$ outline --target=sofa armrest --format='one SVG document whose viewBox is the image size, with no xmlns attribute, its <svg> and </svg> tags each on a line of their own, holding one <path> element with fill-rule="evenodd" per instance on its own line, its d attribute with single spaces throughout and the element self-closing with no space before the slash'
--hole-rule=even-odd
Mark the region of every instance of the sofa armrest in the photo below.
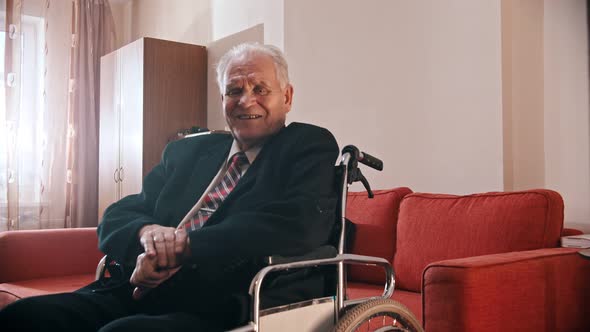
<svg viewBox="0 0 590 332">
<path fill-rule="evenodd" d="M 577 229 L 569 228 L 564 228 L 562 231 L 561 235 L 562 237 L 565 236 L 579 235 L 583 234 L 583 231 Z"/>
<path fill-rule="evenodd" d="M 445 331 L 496 331 L 500 328 L 515 331 L 590 331 L 590 261 L 578 254 L 576 249 L 566 248 L 551 248 L 489 255 L 442 261 L 428 265 L 423 272 L 422 284 L 423 302 L 423 326 L 428 332 Z"/>
<path fill-rule="evenodd" d="M 0 233 L 0 283 L 60 276 L 84 274 L 94 274 L 98 263 L 103 254 L 98 249 L 96 228 L 77 228 L 72 229 L 23 230 L 19 231 L 8 231 Z"/>
</svg>

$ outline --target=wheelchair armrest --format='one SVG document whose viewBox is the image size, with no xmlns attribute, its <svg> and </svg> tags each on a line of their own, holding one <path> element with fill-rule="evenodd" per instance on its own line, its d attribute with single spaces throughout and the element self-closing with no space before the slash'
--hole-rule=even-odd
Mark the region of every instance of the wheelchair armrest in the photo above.
<svg viewBox="0 0 590 332">
<path fill-rule="evenodd" d="M 386 277 L 384 291 L 381 297 L 375 297 L 351 300 L 346 301 L 345 306 L 351 306 L 370 299 L 389 298 L 393 293 L 395 282 L 393 269 L 390 263 L 385 259 L 378 257 L 367 256 L 352 254 L 340 254 L 333 257 L 307 260 L 302 260 L 281 264 L 270 265 L 263 268 L 255 275 L 250 285 L 249 294 L 252 299 L 252 318 L 251 325 L 258 329 L 260 314 L 259 310 L 260 304 L 260 293 L 263 280 L 270 272 L 287 270 L 318 266 L 335 265 L 343 263 L 348 264 L 358 264 L 376 266 L 380 266 L 384 268 Z M 309 256 L 310 254 L 297 257 Z"/>
<path fill-rule="evenodd" d="M 106 269 L 107 259 L 108 256 L 106 255 L 102 257 L 97 266 L 95 274 L 95 280 L 98 280 L 105 276 Z"/>
<path fill-rule="evenodd" d="M 270 266 L 300 262 L 333 258 L 337 256 L 337 248 L 327 245 L 317 248 L 309 253 L 297 256 L 285 256 L 277 255 L 269 256 L 264 259 L 264 266 Z M 98 280 L 104 277 L 107 272 L 107 265 L 112 262 L 106 254 L 98 263 L 95 274 L 95 280 Z"/>
<path fill-rule="evenodd" d="M 275 265 L 314 260 L 330 258 L 336 257 L 338 253 L 336 248 L 330 245 L 326 245 L 317 248 L 311 252 L 303 255 L 295 256 L 285 256 L 275 255 L 266 257 L 264 262 L 266 266 L 270 266 Z"/>
</svg>

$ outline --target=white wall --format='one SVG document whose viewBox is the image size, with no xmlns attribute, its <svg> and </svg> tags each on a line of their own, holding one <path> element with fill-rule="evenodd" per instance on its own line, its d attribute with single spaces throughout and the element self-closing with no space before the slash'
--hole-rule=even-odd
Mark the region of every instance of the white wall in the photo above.
<svg viewBox="0 0 590 332">
<path fill-rule="evenodd" d="M 284 0 L 142 0 L 110 0 L 118 26 L 122 30 L 119 34 L 125 38 L 125 29 L 131 29 L 131 41 L 143 37 L 151 37 L 204 45 L 210 42 L 224 38 L 260 24 L 264 25 L 264 42 L 283 48 L 284 26 L 283 14 L 284 10 L 283 6 Z M 131 14 L 129 18 L 125 17 L 125 13 L 120 12 L 131 6 Z M 123 24 L 123 20 L 128 20 L 127 25 Z"/>
<path fill-rule="evenodd" d="M 264 25 L 264 43 L 271 44 L 283 49 L 284 41 L 284 0 L 212 0 L 212 40 L 218 40 L 260 24 Z"/>
<path fill-rule="evenodd" d="M 546 186 L 560 192 L 565 201 L 565 215 L 566 225 L 582 229 L 590 234 L 590 134 L 589 101 L 588 40 L 586 20 L 586 0 L 573 0 L 561 1 L 545 0 L 545 33 L 544 38 L 545 62 L 545 146 L 545 178 Z"/>
<path fill-rule="evenodd" d="M 352 143 L 384 159 L 385 168 L 382 173 L 367 171 L 367 176 L 376 189 L 407 185 L 416 191 L 452 193 L 467 193 L 503 189 L 502 151 L 500 2 L 463 0 L 445 1 L 393 1 L 285 0 L 285 47 L 295 88 L 294 106 L 290 120 L 316 123 L 330 129 L 336 136 L 341 146 Z"/>
<path fill-rule="evenodd" d="M 534 0 L 502 0 L 502 53 L 504 152 L 504 190 L 522 190 L 545 187 L 544 97 L 544 5 L 542 1 Z"/>
<path fill-rule="evenodd" d="M 566 225 L 590 231 L 590 145 L 588 99 L 588 53 L 585 0 L 520 0 L 418 0 L 372 0 L 368 1 L 314 0 L 115 0 L 121 3 L 131 1 L 130 14 L 118 14 L 131 17 L 127 25 L 131 40 L 146 36 L 214 46 L 217 40 L 223 49 L 241 38 L 260 40 L 285 48 L 295 89 L 294 107 L 289 120 L 315 123 L 332 129 L 341 146 L 353 143 L 384 159 L 386 168 L 382 174 L 368 170 L 366 174 L 376 188 L 410 186 L 414 191 L 461 193 L 546 187 L 559 191 L 566 201 Z M 215 78 L 209 71 L 209 127 L 219 130 L 223 126 Z M 503 2 L 511 5 L 511 43 L 502 45 L 507 19 L 501 7 Z M 501 52 L 508 44 L 511 48 L 508 59 Z M 507 72 L 503 62 L 511 66 Z"/>
<path fill-rule="evenodd" d="M 212 28 L 210 0 L 132 0 L 131 37 L 132 41 L 142 37 L 150 37 L 194 44 L 205 45 L 211 40 L 211 28 Z"/>
<path fill-rule="evenodd" d="M 119 48 L 133 41 L 131 32 L 132 22 L 132 0 L 110 0 L 111 11 L 113 15 L 113 19 L 115 24 L 116 48 Z"/>
<path fill-rule="evenodd" d="M 24 1 L 22 4 L 22 14 L 27 15 L 39 17 L 43 17 L 45 4 L 45 1 L 39 0 L 27 0 L 29 1 Z M 0 0 L 0 7 L 3 11 L 6 5 L 6 0 L 2 0 L 1 2 Z"/>
</svg>

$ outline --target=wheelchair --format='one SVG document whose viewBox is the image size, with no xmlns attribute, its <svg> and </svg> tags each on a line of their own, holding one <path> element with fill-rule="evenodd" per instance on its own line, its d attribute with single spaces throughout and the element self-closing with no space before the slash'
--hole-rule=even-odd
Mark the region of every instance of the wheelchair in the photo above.
<svg viewBox="0 0 590 332">
<path fill-rule="evenodd" d="M 341 196 L 337 212 L 339 225 L 337 248 L 333 246 L 323 246 L 309 254 L 297 257 L 270 256 L 266 258 L 265 266 L 255 276 L 250 284 L 249 295 L 251 300 L 250 321 L 245 325 L 231 330 L 231 332 L 272 332 L 276 331 L 319 332 L 331 331 L 338 332 L 367 331 L 381 332 L 392 331 L 403 331 L 422 332 L 423 330 L 419 321 L 404 305 L 390 298 L 394 291 L 395 281 L 393 268 L 387 260 L 382 258 L 345 253 L 345 243 L 347 231 L 346 206 L 348 187 L 355 182 L 362 182 L 370 198 L 374 196 L 369 184 L 358 166 L 359 162 L 377 170 L 382 170 L 384 164 L 378 159 L 361 151 L 354 146 L 348 145 L 342 151 L 340 162 L 336 167 L 337 180 Z M 336 266 L 336 291 L 335 295 L 265 309 L 261 309 L 261 292 L 264 279 L 273 272 L 294 270 L 322 266 Z M 373 266 L 381 266 L 385 271 L 383 295 L 356 299 L 346 299 L 346 266 L 350 264 Z M 98 265 L 96 276 L 97 280 L 105 275 L 107 257 L 105 256 Z"/>
<path fill-rule="evenodd" d="M 314 332 L 333 331 L 337 332 L 368 331 L 382 332 L 389 331 L 423 331 L 419 321 L 404 305 L 390 298 L 394 290 L 395 280 L 392 265 L 383 258 L 358 255 L 345 253 L 346 215 L 346 203 L 348 188 L 352 183 L 360 181 L 367 190 L 369 197 L 373 197 L 370 185 L 358 167 L 358 162 L 381 171 L 384 165 L 379 159 L 360 151 L 355 146 L 349 145 L 342 150 L 342 156 L 336 171 L 341 182 L 339 212 L 340 232 L 335 256 L 329 248 L 321 247 L 314 253 L 300 257 L 285 258 L 273 256 L 269 258 L 268 265 L 259 271 L 252 281 L 249 291 L 252 300 L 251 321 L 245 326 L 232 330 L 232 332 L 261 331 L 305 331 Z M 260 293 L 263 280 L 269 273 L 325 265 L 336 265 L 337 277 L 336 295 L 267 309 L 260 310 Z M 350 300 L 346 299 L 346 264 L 355 264 L 381 266 L 385 272 L 384 293 L 380 296 Z M 319 256 L 331 256 L 333 257 L 315 258 Z"/>
</svg>

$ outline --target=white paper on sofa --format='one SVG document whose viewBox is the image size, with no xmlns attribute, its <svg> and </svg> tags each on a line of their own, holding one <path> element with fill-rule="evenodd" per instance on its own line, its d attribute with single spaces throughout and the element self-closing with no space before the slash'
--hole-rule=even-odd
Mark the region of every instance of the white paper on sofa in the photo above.
<svg viewBox="0 0 590 332">
<path fill-rule="evenodd" d="M 580 234 L 582 235 L 577 235 L 567 236 L 561 237 L 561 246 L 563 247 L 580 248 L 590 248 L 590 234 Z"/>
</svg>

